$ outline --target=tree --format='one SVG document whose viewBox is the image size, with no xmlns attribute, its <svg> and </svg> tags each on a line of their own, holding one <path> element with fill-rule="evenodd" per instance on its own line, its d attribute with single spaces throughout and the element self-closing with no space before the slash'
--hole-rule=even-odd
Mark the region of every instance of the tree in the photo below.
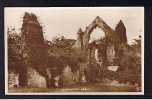
<svg viewBox="0 0 152 100">
<path fill-rule="evenodd" d="M 14 73 L 19 73 L 19 85 L 22 86 L 26 86 L 27 81 L 27 77 L 26 72 L 27 71 L 24 60 L 23 59 L 21 49 L 22 44 L 21 41 L 21 37 L 16 33 L 12 33 L 12 32 L 11 30 L 8 34 L 8 70 L 11 71 L 16 72 Z"/>
<path fill-rule="evenodd" d="M 138 83 L 140 86 L 141 82 L 141 40 L 139 39 L 135 39 L 135 40 L 134 44 L 121 47 L 121 55 L 119 60 L 120 64 L 119 73 L 119 75 L 120 73 L 119 78 L 121 82 L 126 82 L 128 81 L 132 83 Z M 119 52 L 120 54 L 120 51 Z"/>
<path fill-rule="evenodd" d="M 22 46 L 23 50 L 22 48 L 24 60 L 26 63 L 24 64 L 26 64 L 25 68 L 26 70 L 29 66 L 30 67 L 34 68 L 37 72 L 46 78 L 48 84 L 49 81 L 48 76 L 46 72 L 48 59 L 47 48 L 44 41 L 43 32 L 42 27 L 37 19 L 36 15 L 35 15 L 31 13 L 31 14 L 26 12 L 23 18 L 23 22 L 21 30 L 21 37 L 23 45 Z M 25 73 L 27 73 L 26 71 Z"/>
</svg>

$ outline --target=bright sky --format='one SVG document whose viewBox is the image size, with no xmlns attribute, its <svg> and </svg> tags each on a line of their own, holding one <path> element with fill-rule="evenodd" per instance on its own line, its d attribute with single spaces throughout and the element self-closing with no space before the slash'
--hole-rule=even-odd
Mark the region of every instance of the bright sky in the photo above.
<svg viewBox="0 0 152 100">
<path fill-rule="evenodd" d="M 32 7 L 6 7 L 5 10 L 5 32 L 8 27 L 14 27 L 14 25 L 16 29 L 19 33 L 22 23 L 22 18 L 25 12 L 33 13 L 37 15 L 40 22 L 43 27 L 44 35 L 44 37 L 48 40 L 53 40 L 51 39 L 57 36 L 62 36 L 62 35 L 68 38 L 76 39 L 77 37 L 77 32 L 80 27 L 81 27 L 84 32 L 85 28 L 85 27 L 89 25 L 96 17 L 96 16 L 100 16 L 108 25 L 114 29 L 115 29 L 116 24 L 119 22 L 120 18 L 124 23 L 126 27 L 127 31 L 127 38 L 130 43 L 133 39 L 138 38 L 139 35 L 143 36 L 144 30 L 144 7 L 36 7 L 38 8 Z M 96 39 L 100 37 L 100 36 L 104 36 L 104 33 L 98 28 L 94 30 L 92 36 L 91 34 L 92 39 Z"/>
</svg>

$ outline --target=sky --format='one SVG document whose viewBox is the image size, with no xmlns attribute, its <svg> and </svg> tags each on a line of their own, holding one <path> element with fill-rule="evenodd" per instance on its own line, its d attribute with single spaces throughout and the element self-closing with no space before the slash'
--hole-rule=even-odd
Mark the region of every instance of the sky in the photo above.
<svg viewBox="0 0 152 100">
<path fill-rule="evenodd" d="M 21 27 L 23 18 L 25 12 L 33 13 L 37 16 L 39 21 L 43 27 L 44 37 L 45 39 L 50 40 L 51 40 L 56 37 L 63 36 L 67 38 L 76 39 L 77 37 L 77 33 L 80 27 L 84 31 L 86 26 L 87 26 L 92 23 L 92 21 L 97 17 L 95 16 L 100 16 L 111 28 L 115 29 L 115 27 L 118 23 L 120 19 L 121 19 L 126 27 L 126 31 L 128 42 L 129 43 L 131 43 L 133 39 L 138 38 L 140 34 L 143 38 L 144 30 L 144 7 L 36 7 L 6 7 L 4 10 L 4 14 L 5 32 L 8 27 L 15 27 L 18 33 L 19 32 L 20 32 Z M 101 29 L 97 28 L 92 32 L 91 37 L 92 40 L 97 39 L 104 36 L 104 32 Z"/>
</svg>

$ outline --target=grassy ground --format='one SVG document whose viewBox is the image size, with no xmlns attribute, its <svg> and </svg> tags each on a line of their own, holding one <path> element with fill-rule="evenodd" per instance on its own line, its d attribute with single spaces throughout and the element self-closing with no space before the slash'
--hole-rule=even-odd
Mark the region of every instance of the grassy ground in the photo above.
<svg viewBox="0 0 152 100">
<path fill-rule="evenodd" d="M 94 83 L 90 84 L 79 84 L 63 88 L 13 88 L 9 89 L 10 94 L 11 93 L 16 92 L 14 93 L 18 92 L 16 93 L 22 92 L 20 93 L 33 92 L 44 92 L 42 93 L 50 92 L 54 93 L 55 92 L 134 92 L 136 91 L 134 87 L 132 86 L 115 86 L 107 85 L 99 83 Z"/>
</svg>

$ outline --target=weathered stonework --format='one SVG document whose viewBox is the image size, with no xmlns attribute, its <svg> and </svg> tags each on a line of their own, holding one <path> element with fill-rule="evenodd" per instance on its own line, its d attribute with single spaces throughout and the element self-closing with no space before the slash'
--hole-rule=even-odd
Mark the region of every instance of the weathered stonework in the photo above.
<svg viewBox="0 0 152 100">
<path fill-rule="evenodd" d="M 100 54 L 94 51 L 102 52 L 101 48 L 104 45 L 100 45 L 102 44 L 102 41 L 105 45 L 106 46 L 102 48 L 106 48 L 106 52 L 104 53 L 106 53 L 105 57 L 109 63 L 110 63 L 114 62 L 114 58 L 115 60 L 117 56 L 117 49 L 119 46 L 119 44 L 127 44 L 126 28 L 125 27 L 122 21 L 120 19 L 120 21 L 117 25 L 114 31 L 114 29 L 113 29 L 104 22 L 103 19 L 101 19 L 98 15 L 91 24 L 86 27 L 85 31 L 82 31 L 82 29 L 79 29 L 78 33 L 76 34 L 78 34 L 78 38 L 76 42 L 75 47 L 79 48 L 85 53 L 89 56 L 88 58 L 92 59 L 92 57 L 99 61 L 104 61 L 100 58 L 104 58 L 102 57 L 99 58 L 101 59 L 98 59 L 98 55 L 96 54 Z M 102 29 L 105 34 L 104 40 L 99 41 L 99 43 L 94 42 L 90 43 L 89 44 L 90 36 L 92 32 L 96 27 L 98 27 Z M 99 49 L 100 47 L 100 51 Z"/>
</svg>

